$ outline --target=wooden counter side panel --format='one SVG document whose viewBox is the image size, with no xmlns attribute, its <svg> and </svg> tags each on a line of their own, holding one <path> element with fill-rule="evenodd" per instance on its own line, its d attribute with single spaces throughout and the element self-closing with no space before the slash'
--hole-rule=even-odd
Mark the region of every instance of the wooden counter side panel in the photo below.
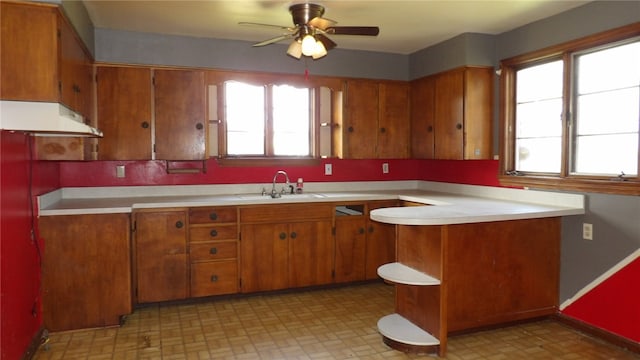
<svg viewBox="0 0 640 360">
<path fill-rule="evenodd" d="M 397 261 L 405 265 L 434 277 L 442 280 L 442 242 L 441 240 L 442 226 L 422 226 L 398 225 L 397 242 Z"/>
<path fill-rule="evenodd" d="M 552 314 L 557 310 L 559 285 L 560 225 L 560 218 L 533 219 L 457 225 L 448 225 L 447 230 L 447 281 L 448 331 L 452 332 L 517 320 Z"/>
<path fill-rule="evenodd" d="M 43 216 L 39 220 L 40 233 L 44 243 L 42 273 L 43 318 L 44 326 L 51 331 L 57 331 L 118 325 L 121 316 L 132 313 L 130 245 L 130 214 L 99 214 L 95 215 Z"/>
</svg>

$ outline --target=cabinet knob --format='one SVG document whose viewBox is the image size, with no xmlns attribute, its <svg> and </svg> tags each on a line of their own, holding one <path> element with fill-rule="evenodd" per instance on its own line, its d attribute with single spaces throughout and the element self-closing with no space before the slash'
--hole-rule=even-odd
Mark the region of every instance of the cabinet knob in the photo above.
<svg viewBox="0 0 640 360">
<path fill-rule="evenodd" d="M 217 254 L 217 248 L 213 247 L 211 248 L 210 249 L 209 253 L 213 255 Z"/>
<path fill-rule="evenodd" d="M 196 129 L 198 130 L 202 130 L 204 127 L 202 123 L 197 123 L 196 125 Z"/>
<path fill-rule="evenodd" d="M 217 275 L 213 275 L 210 277 L 210 281 L 212 282 L 216 282 L 218 281 L 218 277 Z"/>
<path fill-rule="evenodd" d="M 286 234 L 287 233 L 282 232 L 279 234 L 279 238 L 282 240 L 283 240 L 287 237 Z"/>
<path fill-rule="evenodd" d="M 141 124 L 141 127 L 145 129 L 149 128 L 149 123 L 147 121 L 143 121 Z"/>
<path fill-rule="evenodd" d="M 217 230 L 215 229 L 214 229 L 210 231 L 210 236 L 212 237 L 216 237 L 218 234 Z"/>
<path fill-rule="evenodd" d="M 370 234 L 371 233 L 374 231 L 374 227 L 373 226 L 369 226 L 368 230 Z"/>
<path fill-rule="evenodd" d="M 214 220 L 213 221 L 217 220 L 217 213 L 213 212 L 209 214 L 209 215 L 210 220 Z"/>
<path fill-rule="evenodd" d="M 348 127 L 348 132 L 352 133 L 354 130 L 355 129 L 351 126 Z"/>
<path fill-rule="evenodd" d="M 359 234 L 363 234 L 365 233 L 365 229 L 363 228 L 359 228 L 358 232 Z"/>
<path fill-rule="evenodd" d="M 179 229 L 183 227 L 184 225 L 182 221 L 178 221 L 175 223 L 175 227 Z"/>
<path fill-rule="evenodd" d="M 290 236 L 291 236 L 292 239 L 295 239 L 297 236 L 296 232 L 292 232 Z"/>
<path fill-rule="evenodd" d="M 427 132 L 432 132 L 433 130 L 433 125 L 432 127 L 431 125 L 427 127 Z"/>
<path fill-rule="evenodd" d="M 386 128 L 382 127 L 384 128 L 380 128 L 380 132 L 383 133 L 387 132 L 386 131 Z"/>
<path fill-rule="evenodd" d="M 460 130 L 461 128 L 462 130 L 462 124 L 461 123 L 457 123 L 456 125 L 456 129 Z"/>
</svg>

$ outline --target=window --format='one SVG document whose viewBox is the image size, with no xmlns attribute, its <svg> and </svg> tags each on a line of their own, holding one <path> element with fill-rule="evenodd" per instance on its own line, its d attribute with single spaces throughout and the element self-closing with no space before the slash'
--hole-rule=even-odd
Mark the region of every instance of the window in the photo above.
<svg viewBox="0 0 640 360">
<path fill-rule="evenodd" d="M 561 188 L 601 192 L 640 194 L 638 171 L 640 149 L 640 25 L 634 24 L 630 26 L 529 54 L 501 61 L 501 74 L 503 103 L 502 120 L 504 138 L 501 154 L 502 184 L 509 185 Z"/>
<path fill-rule="evenodd" d="M 226 155 L 231 156 L 287 156 L 308 157 L 312 155 L 311 140 L 312 129 L 313 109 L 311 100 L 313 93 L 312 89 L 304 88 L 298 88 L 288 85 L 256 85 L 235 81 L 227 81 L 224 85 L 224 97 L 227 144 Z"/>
</svg>

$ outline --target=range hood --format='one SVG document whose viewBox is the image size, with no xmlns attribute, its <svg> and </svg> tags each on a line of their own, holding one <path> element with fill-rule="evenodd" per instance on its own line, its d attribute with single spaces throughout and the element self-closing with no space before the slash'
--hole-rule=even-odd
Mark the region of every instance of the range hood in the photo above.
<svg viewBox="0 0 640 360">
<path fill-rule="evenodd" d="M 0 100 L 0 130 L 21 131 L 37 136 L 61 136 L 102 137 L 103 133 L 99 130 L 88 125 L 84 124 L 82 116 L 61 104 L 49 102 L 16 101 Z"/>
</svg>

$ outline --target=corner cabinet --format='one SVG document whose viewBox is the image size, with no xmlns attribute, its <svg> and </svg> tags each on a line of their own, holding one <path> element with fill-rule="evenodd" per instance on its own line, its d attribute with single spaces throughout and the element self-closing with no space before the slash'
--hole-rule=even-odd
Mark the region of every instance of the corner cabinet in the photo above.
<svg viewBox="0 0 640 360">
<path fill-rule="evenodd" d="M 560 218 L 543 218 L 479 223 L 425 226 L 407 225 L 397 225 L 397 262 L 382 265 L 378 270 L 379 275 L 396 286 L 395 313 L 380 319 L 378 326 L 384 342 L 393 348 L 407 352 L 427 352 L 436 351 L 441 357 L 446 354 L 447 335 L 454 333 L 554 314 L 558 307 L 560 247 Z"/>
<path fill-rule="evenodd" d="M 404 82 L 361 80 L 346 80 L 345 114 L 341 127 L 343 158 L 354 159 L 397 158 L 409 158 L 409 84 Z"/>
<path fill-rule="evenodd" d="M 411 134 L 412 154 L 414 158 L 425 158 L 458 160 L 477 159 L 491 159 L 492 131 L 493 67 L 463 67 L 411 81 Z"/>
<path fill-rule="evenodd" d="M 130 214 L 97 214 L 86 215 L 40 216 L 39 221 L 39 230 L 45 246 L 42 264 L 42 306 L 44 327 L 51 331 L 59 331 L 119 325 L 124 317 L 132 312 L 131 256 L 130 235 Z"/>
</svg>

